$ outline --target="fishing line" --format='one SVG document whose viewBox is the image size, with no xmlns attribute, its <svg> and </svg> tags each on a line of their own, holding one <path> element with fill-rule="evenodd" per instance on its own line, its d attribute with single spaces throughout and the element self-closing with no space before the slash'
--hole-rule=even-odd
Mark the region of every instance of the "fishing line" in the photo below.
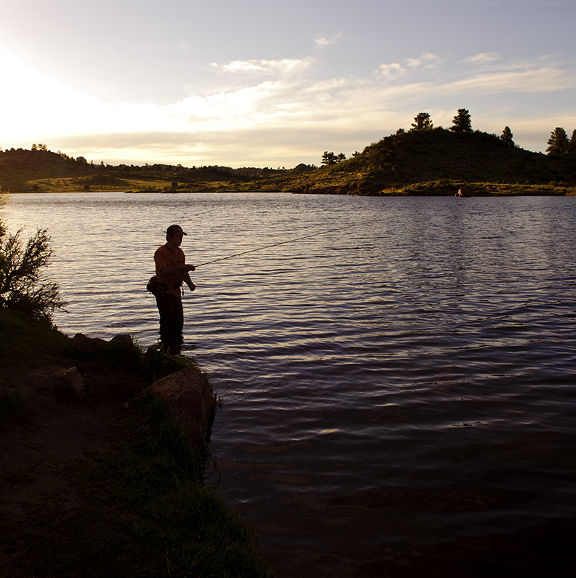
<svg viewBox="0 0 576 578">
<path fill-rule="evenodd" d="M 243 255 L 255 252 L 285 244 L 312 237 L 349 228 L 348 224 L 347 226 L 317 232 L 284 241 L 262 246 L 250 250 L 244 251 L 199 264 L 200 265 L 195 265 L 195 268 L 202 266 L 211 264 Z"/>
</svg>

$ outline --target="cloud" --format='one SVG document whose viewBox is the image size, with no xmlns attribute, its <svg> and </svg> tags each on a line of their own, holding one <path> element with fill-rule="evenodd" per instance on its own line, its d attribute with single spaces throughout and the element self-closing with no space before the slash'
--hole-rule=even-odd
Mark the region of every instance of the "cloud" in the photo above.
<svg viewBox="0 0 576 578">
<path fill-rule="evenodd" d="M 337 43 L 340 39 L 342 37 L 342 33 L 338 33 L 331 36 L 317 36 L 314 41 L 315 45 L 320 47 L 324 47 L 333 45 Z"/>
<path fill-rule="evenodd" d="M 70 154 L 111 162 L 165 162 L 169 163 L 271 166 L 318 162 L 317 152 L 328 149 L 351 153 L 403 126 L 408 127 L 415 114 L 422 110 L 430 111 L 436 124 L 452 117 L 455 111 L 447 111 L 455 97 L 465 107 L 485 106 L 485 115 L 513 127 L 516 142 L 522 142 L 513 122 L 520 119 L 514 108 L 526 94 L 557 93 L 576 89 L 576 75 L 568 69 L 549 62 L 506 62 L 491 53 L 476 54 L 465 60 L 482 64 L 480 68 L 447 62 L 434 53 L 426 52 L 417 57 L 380 65 L 375 72 L 362 75 L 330 75 L 322 67 L 322 59 L 303 58 L 237 60 L 211 64 L 220 86 L 209 92 L 193 94 L 169 103 L 107 102 L 80 94 L 0 53 L 0 74 L 10 91 L 0 92 L 0 124 L 4 146 L 29 146 L 34 142 L 45 142 Z M 482 98 L 494 94 L 506 95 L 508 106 L 491 115 Z M 431 67 L 435 68 L 434 74 L 424 74 Z M 555 120 L 550 126 L 562 126 Z"/>
<path fill-rule="evenodd" d="M 218 71 L 226 73 L 241 74 L 274 75 L 282 75 L 291 74 L 303 71 L 311 66 L 313 59 L 311 58 L 291 59 L 287 58 L 285 59 L 269 60 L 265 59 L 253 60 L 239 60 L 223 63 L 212 63 L 211 67 Z"/>
<path fill-rule="evenodd" d="M 339 77 L 341 78 L 334 78 L 326 80 L 322 80 L 314 82 L 307 86 L 303 87 L 302 94 L 330 94 L 349 87 L 351 83 L 350 79 Z"/>
<path fill-rule="evenodd" d="M 379 66 L 378 71 L 381 75 L 387 78 L 392 79 L 404 75 L 407 71 L 405 67 L 398 63 L 392 63 L 390 64 L 383 64 Z"/>
<path fill-rule="evenodd" d="M 408 58 L 406 61 L 408 68 L 433 68 L 440 62 L 440 58 L 436 55 L 432 53 L 424 53 L 417 58 Z"/>
<path fill-rule="evenodd" d="M 405 60 L 403 64 L 396 62 L 389 64 L 382 64 L 378 67 L 377 72 L 388 79 L 395 79 L 406 74 L 408 71 L 423 70 L 429 70 L 438 66 L 441 62 L 441 58 L 433 53 L 427 52 L 416 58 L 409 58 Z"/>
<path fill-rule="evenodd" d="M 500 60 L 500 55 L 496 53 L 480 53 L 467 58 L 462 61 L 466 63 L 477 64 L 487 64 L 495 62 Z"/>
<path fill-rule="evenodd" d="M 552 92 L 576 88 L 576 80 L 574 76 L 567 75 L 565 71 L 551 67 L 541 67 L 543 68 L 520 71 L 496 71 L 487 73 L 472 75 L 470 77 L 446 83 L 444 87 L 445 91 L 479 94 L 514 93 L 529 93 Z"/>
<path fill-rule="evenodd" d="M 89 135 L 76 135 L 60 139 L 55 145 L 65 151 L 75 150 L 76 154 L 97 162 L 103 158 L 108 162 L 121 163 L 161 163 L 172 164 L 181 163 L 186 166 L 213 164 L 232 166 L 289 167 L 304 162 L 319 164 L 322 152 L 327 148 L 348 153 L 363 149 L 374 137 L 374 130 L 361 128 L 353 129 L 328 126 L 322 131 L 308 129 L 304 123 L 278 127 L 250 127 L 237 131 L 215 132 L 208 130 L 189 133 L 155 132 L 138 134 L 110 132 L 94 138 Z"/>
</svg>

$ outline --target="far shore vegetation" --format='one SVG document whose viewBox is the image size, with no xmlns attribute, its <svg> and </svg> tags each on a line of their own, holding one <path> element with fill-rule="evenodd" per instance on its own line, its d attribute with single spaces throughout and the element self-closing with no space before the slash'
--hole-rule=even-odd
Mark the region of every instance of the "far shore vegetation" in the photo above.
<svg viewBox="0 0 576 578">
<path fill-rule="evenodd" d="M 345 154 L 326 151 L 319 155 L 320 166 L 300 164 L 291 169 L 246 167 L 235 169 L 223 166 L 187 167 L 165 164 L 125 165 L 95 164 L 82 157 L 73 158 L 61 152 L 51 152 L 45 144 L 35 144 L 29 149 L 6 149 L 0 152 L 0 189 L 9 192 L 56 192 L 103 191 L 182 193 L 209 192 L 280 192 L 326 194 L 380 195 L 455 195 L 460 189 L 465 196 L 513 195 L 576 195 L 576 129 L 569 135 L 563 127 L 556 127 L 551 131 L 546 154 L 529 151 L 516 146 L 511 128 L 505 125 L 500 136 L 473 129 L 470 112 L 463 108 L 458 110 L 449 128 L 435 127 L 430 113 L 419 112 L 408 129 L 400 129 L 347 158 Z"/>
</svg>

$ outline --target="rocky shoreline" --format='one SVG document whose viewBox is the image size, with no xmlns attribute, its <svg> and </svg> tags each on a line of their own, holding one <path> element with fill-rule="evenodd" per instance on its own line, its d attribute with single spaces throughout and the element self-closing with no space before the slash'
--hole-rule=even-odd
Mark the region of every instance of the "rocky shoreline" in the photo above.
<svg viewBox="0 0 576 578">
<path fill-rule="evenodd" d="M 19 359 L 14 352 L 0 351 L 0 407 L 8 407 L 7 400 L 18 399 L 22 401 L 13 412 L 0 411 L 0 576 L 52 576 L 67 571 L 70 575 L 97 576 L 123 567 L 121 575 L 150 575 L 136 568 L 142 558 L 151 558 L 144 563 L 152 566 L 165 565 L 165 544 L 155 553 L 142 544 L 153 535 L 173 531 L 174 515 L 162 520 L 149 513 L 156 499 L 164 500 L 172 492 L 174 501 L 207 499 L 206 515 L 222 521 L 215 525 L 211 520 L 204 522 L 223 544 L 222 549 L 239 549 L 233 537 L 244 533 L 242 548 L 249 550 L 246 558 L 254 557 L 254 540 L 245 529 L 238 535 L 236 516 L 197 478 L 188 456 L 204 454 L 216 410 L 216 398 L 206 375 L 190 359 L 174 360 L 151 348 L 142 355 L 129 336 L 119 336 L 107 341 L 78 334 L 58 351 L 43 352 L 36 360 Z M 130 497 L 108 483 L 108 478 L 125 474 L 110 468 L 109 463 L 132 460 L 137 470 L 149 458 L 154 460 L 147 474 L 139 474 L 138 482 L 151 501 L 139 515 L 137 527 L 121 530 L 131 512 Z M 82 548 L 109 552 L 111 542 L 129 541 L 131 550 L 90 557 Z M 144 418 L 139 406 L 144 398 L 168 412 L 169 417 L 158 417 L 157 407 Z M 177 450 L 153 447 L 169 426 L 172 419 L 178 424 L 166 437 Z M 139 446 L 143 458 L 125 457 L 127 439 Z M 93 516 L 99 520 L 94 528 L 82 528 L 82 521 Z M 254 575 L 269 576 L 259 561 Z M 214 565 L 222 564 L 222 552 L 209 561 Z M 174 556 L 180 556 L 182 546 L 174 545 Z M 147 524 L 153 528 L 133 537 Z M 188 491 L 201 493 L 202 497 L 187 496 Z M 140 440 L 141 434 L 150 435 L 148 443 Z M 182 431 L 186 441 L 174 441 Z M 117 504 L 106 513 L 110 500 Z M 157 463 L 164 463 L 157 478 Z M 186 575 L 177 571 L 174 566 L 172 575 Z M 192 533 L 183 525 L 182 534 Z M 104 537 L 118 532 L 116 539 Z M 45 574 L 38 573 L 38 568 L 45 568 Z M 228 532 L 228 523 L 235 527 Z"/>
</svg>

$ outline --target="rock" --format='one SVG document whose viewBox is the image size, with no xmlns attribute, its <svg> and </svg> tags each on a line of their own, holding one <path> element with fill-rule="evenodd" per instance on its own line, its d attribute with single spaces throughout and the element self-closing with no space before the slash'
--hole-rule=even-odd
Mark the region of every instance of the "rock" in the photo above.
<svg viewBox="0 0 576 578">
<path fill-rule="evenodd" d="M 115 336 L 110 340 L 109 345 L 122 349 L 128 350 L 132 350 L 135 346 L 132 337 L 128 334 L 120 334 Z"/>
<path fill-rule="evenodd" d="M 156 345 L 150 345 L 147 349 L 142 359 L 142 367 L 148 374 L 152 381 L 156 381 L 165 376 L 181 370 L 183 366 L 181 359 L 167 354 L 160 351 Z M 185 364 L 197 366 L 193 360 L 189 358 L 185 358 Z"/>
<path fill-rule="evenodd" d="M 71 349 L 77 353 L 84 354 L 92 354 L 100 351 L 107 346 L 108 343 L 103 339 L 97 338 L 92 338 L 80 333 L 75 335 L 70 344 Z"/>
<path fill-rule="evenodd" d="M 77 367 L 72 367 L 62 371 L 57 377 L 58 378 L 56 386 L 57 393 L 68 400 L 75 401 L 85 400 L 87 394 L 85 381 L 83 376 L 80 372 Z"/>
<path fill-rule="evenodd" d="M 165 377 L 155 382 L 150 388 L 152 392 L 160 397 L 167 405 L 171 413 L 180 424 L 192 445 L 196 447 L 202 447 L 209 441 L 212 424 L 216 408 L 216 401 L 211 387 L 205 376 L 197 367 L 189 366 Z"/>
</svg>

